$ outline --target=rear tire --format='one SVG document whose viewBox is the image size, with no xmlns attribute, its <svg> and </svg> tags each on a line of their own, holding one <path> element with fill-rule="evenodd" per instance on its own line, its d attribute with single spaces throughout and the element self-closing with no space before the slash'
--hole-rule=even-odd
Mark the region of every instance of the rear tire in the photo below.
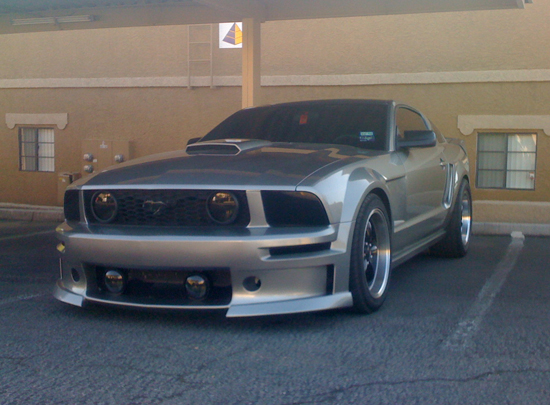
<svg viewBox="0 0 550 405">
<path fill-rule="evenodd" d="M 391 266 L 391 236 L 388 216 L 386 208 L 381 199 L 376 194 L 371 194 L 366 197 L 361 206 L 355 225 L 353 237 L 350 261 L 350 289 L 353 299 L 353 306 L 356 311 L 362 313 L 371 313 L 379 309 L 386 298 L 389 285 Z"/>
<path fill-rule="evenodd" d="M 471 234 L 472 220 L 472 203 L 470 186 L 468 181 L 464 179 L 461 184 L 455 203 L 450 221 L 445 238 L 431 248 L 430 252 L 442 257 L 457 258 L 463 257 L 467 254 Z"/>
</svg>

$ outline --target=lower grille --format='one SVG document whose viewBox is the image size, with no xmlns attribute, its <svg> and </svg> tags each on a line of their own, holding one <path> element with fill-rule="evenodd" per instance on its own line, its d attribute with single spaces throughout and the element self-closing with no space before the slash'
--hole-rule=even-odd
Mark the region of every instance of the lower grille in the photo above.
<svg viewBox="0 0 550 405">
<path fill-rule="evenodd" d="M 221 226 L 212 220 L 208 214 L 206 204 L 208 198 L 217 191 L 211 190 L 108 190 L 117 200 L 117 215 L 109 224 L 116 225 L 173 226 L 191 227 L 212 226 Z M 250 221 L 250 216 L 245 191 L 237 191 L 233 193 L 239 201 L 239 214 L 233 223 L 223 226 L 246 227 Z M 97 190 L 86 190 L 84 194 L 86 215 L 89 223 L 99 223 L 92 211 L 91 204 L 93 196 L 97 193 Z"/>
</svg>

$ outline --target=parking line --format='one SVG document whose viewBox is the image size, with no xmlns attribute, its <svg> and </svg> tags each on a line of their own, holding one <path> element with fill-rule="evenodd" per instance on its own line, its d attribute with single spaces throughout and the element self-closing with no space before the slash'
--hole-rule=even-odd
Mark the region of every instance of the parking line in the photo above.
<svg viewBox="0 0 550 405">
<path fill-rule="evenodd" d="M 56 232 L 54 231 L 56 230 L 47 230 L 49 231 L 44 231 L 31 233 L 25 234 L 13 235 L 0 237 L 0 241 L 10 240 L 19 239 L 23 238 L 28 237 L 43 235 Z"/>
<path fill-rule="evenodd" d="M 476 300 L 465 317 L 459 323 L 453 334 L 442 344 L 444 348 L 457 351 L 462 350 L 470 346 L 472 338 L 476 333 L 485 315 L 491 306 L 496 296 L 499 292 L 509 273 L 513 269 L 524 244 L 524 236 L 519 232 L 512 232 L 512 240 L 503 259 L 498 264 L 495 271 L 486 283 L 478 295 Z"/>
<path fill-rule="evenodd" d="M 29 295 L 24 295 L 18 296 L 11 298 L 0 300 L 0 306 L 7 305 L 18 302 L 28 300 L 45 295 L 46 294 L 31 294 L 33 295 L 27 294 Z"/>
</svg>

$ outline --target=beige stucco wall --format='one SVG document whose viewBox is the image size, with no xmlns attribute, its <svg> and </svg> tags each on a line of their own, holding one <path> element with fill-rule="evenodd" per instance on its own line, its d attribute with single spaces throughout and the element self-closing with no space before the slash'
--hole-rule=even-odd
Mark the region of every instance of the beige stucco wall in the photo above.
<svg viewBox="0 0 550 405">
<path fill-rule="evenodd" d="M 500 10 L 468 12 L 360 17 L 353 18 L 283 21 L 262 23 L 262 70 L 264 75 L 316 75 L 382 73 L 471 71 L 519 69 L 550 69 L 550 53 L 544 51 L 550 40 L 550 2 L 540 0 L 522 10 Z M 142 77 L 187 75 L 188 26 L 162 26 L 0 35 L 0 79 L 19 78 L 86 77 Z M 214 74 L 225 75 L 241 75 L 240 50 L 220 49 L 214 46 Z M 216 42 L 218 37 L 217 25 L 213 25 L 213 37 Z"/>
<path fill-rule="evenodd" d="M 263 68 L 265 74 L 282 75 L 291 70 L 297 74 L 337 74 L 459 71 L 476 71 L 500 69 L 537 69 L 550 67 L 550 53 L 542 51 L 547 47 L 550 40 L 550 29 L 548 25 L 550 10 L 550 2 L 542 0 L 529 5 L 523 10 L 502 10 L 470 12 L 400 15 L 305 21 L 267 22 L 263 29 L 264 37 Z"/>
<path fill-rule="evenodd" d="M 459 115 L 550 115 L 550 53 L 546 51 L 550 38 L 550 1 L 537 1 L 522 10 L 508 10 L 273 22 L 262 24 L 262 102 L 331 98 L 395 98 L 414 105 L 431 117 L 446 135 L 465 140 L 470 155 L 473 174 L 476 161 L 476 133 L 466 136 L 459 131 L 457 121 Z M 132 157 L 185 147 L 187 139 L 203 134 L 228 115 L 240 108 L 241 50 L 217 48 L 217 26 L 213 26 L 213 70 L 216 87 L 187 88 L 188 26 L 170 26 L 0 35 L 0 119 L 11 113 L 68 113 L 68 126 L 64 129 L 56 129 L 56 173 L 19 172 L 17 131 L 0 122 L 0 202 L 57 205 L 57 173 L 82 171 L 82 141 L 89 139 L 130 141 Z M 475 201 L 550 202 L 550 136 L 534 126 L 538 134 L 538 150 L 536 189 L 532 191 L 486 190 L 472 189 Z M 481 208 L 479 220 L 493 220 L 494 210 Z M 499 220 L 516 219 L 507 205 Z"/>
</svg>

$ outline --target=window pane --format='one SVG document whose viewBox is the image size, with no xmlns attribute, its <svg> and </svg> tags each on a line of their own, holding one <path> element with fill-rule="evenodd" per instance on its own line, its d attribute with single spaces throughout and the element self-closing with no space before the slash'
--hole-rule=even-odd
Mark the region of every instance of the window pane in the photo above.
<svg viewBox="0 0 550 405">
<path fill-rule="evenodd" d="M 485 169 L 500 170 L 504 171 L 506 167 L 506 154 L 498 152 L 480 152 L 478 158 L 478 169 L 483 170 Z"/>
<path fill-rule="evenodd" d="M 36 155 L 36 149 L 37 145 L 34 143 L 23 143 L 21 146 L 22 157 L 35 157 Z"/>
<path fill-rule="evenodd" d="M 54 144 L 46 143 L 42 143 L 38 145 L 38 156 L 41 157 L 54 157 Z"/>
<path fill-rule="evenodd" d="M 420 115 L 413 111 L 405 108 L 399 108 L 396 113 L 396 122 L 398 129 L 398 136 L 402 137 L 405 131 L 412 130 L 426 130 L 427 128 L 425 123 L 423 119 Z"/>
<path fill-rule="evenodd" d="M 53 158 L 39 158 L 38 161 L 38 170 L 41 171 L 52 172 L 55 170 L 54 163 L 55 163 Z"/>
<path fill-rule="evenodd" d="M 506 152 L 507 140 L 506 134 L 479 134 L 478 141 L 478 151 L 497 151 Z"/>
<path fill-rule="evenodd" d="M 34 128 L 21 128 L 21 141 L 24 142 L 31 142 L 33 143 L 37 141 L 37 130 Z"/>
<path fill-rule="evenodd" d="M 535 171 L 535 163 L 536 157 L 535 153 L 508 153 L 508 159 L 507 170 L 524 170 Z"/>
<path fill-rule="evenodd" d="M 509 171 L 507 177 L 506 188 L 521 189 L 534 189 L 534 179 L 530 179 L 530 172 L 522 171 Z"/>
<path fill-rule="evenodd" d="M 54 141 L 54 130 L 52 129 L 47 129 L 43 128 L 38 130 L 38 142 L 44 142 L 53 143 Z"/>
<path fill-rule="evenodd" d="M 505 171 L 492 171 L 478 170 L 477 186 L 481 188 L 505 188 Z"/>
<path fill-rule="evenodd" d="M 510 135 L 508 138 L 508 152 L 536 152 L 536 134 L 519 134 L 517 135 Z"/>
<path fill-rule="evenodd" d="M 36 158 L 34 157 L 25 157 L 21 159 L 21 170 L 26 171 L 35 171 L 36 169 Z"/>
</svg>

